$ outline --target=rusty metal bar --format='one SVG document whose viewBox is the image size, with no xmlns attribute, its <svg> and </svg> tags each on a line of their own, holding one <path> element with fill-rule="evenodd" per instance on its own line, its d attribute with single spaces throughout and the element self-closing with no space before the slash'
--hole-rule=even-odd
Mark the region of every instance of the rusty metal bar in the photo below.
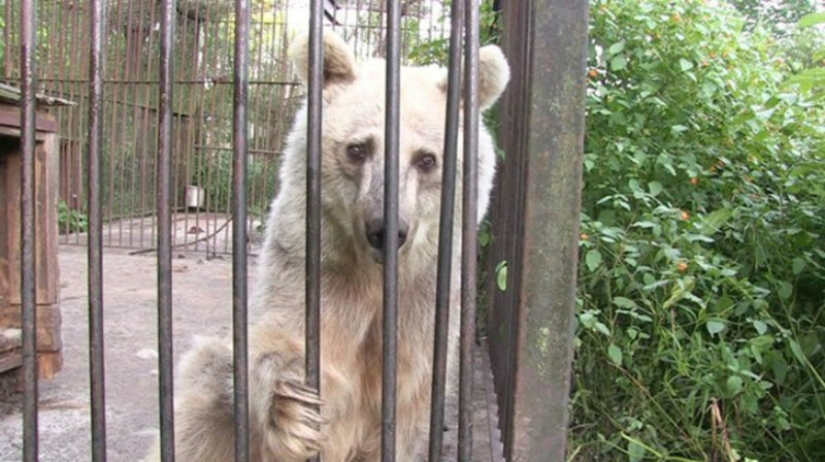
<svg viewBox="0 0 825 462">
<path fill-rule="evenodd" d="M 106 461 L 105 379 L 104 362 L 104 322 L 103 299 L 101 194 L 100 188 L 101 170 L 101 154 L 103 143 L 103 106 L 103 66 L 105 62 L 104 36 L 105 32 L 105 1 L 91 1 L 91 34 L 90 47 L 89 108 L 87 178 L 87 208 L 89 216 L 87 251 L 88 255 L 89 341 L 92 447 L 92 461 L 101 462 Z"/>
<path fill-rule="evenodd" d="M 21 190 L 21 224 L 22 252 L 21 286 L 23 377 L 24 398 L 23 413 L 23 462 L 34 462 L 38 460 L 38 387 L 36 302 L 35 241 L 35 114 L 36 69 L 35 64 L 36 42 L 36 0 L 22 0 L 20 20 L 21 40 L 21 76 L 22 80 L 21 119 L 22 155 Z"/>
<path fill-rule="evenodd" d="M 465 47 L 463 113 L 464 135 L 463 139 L 462 238 L 460 349 L 458 462 L 470 462 L 472 453 L 473 411 L 473 368 L 475 337 L 477 255 L 478 177 L 479 111 L 478 89 L 479 43 L 479 6 L 477 0 L 467 0 L 465 32 Z"/>
<path fill-rule="evenodd" d="M 321 237 L 321 169 L 322 97 L 324 52 L 323 45 L 323 0 L 312 0 L 310 15 L 310 37 L 308 87 L 308 104 L 307 164 L 306 259 L 305 288 L 306 292 L 305 359 L 306 384 L 320 392 L 320 328 L 320 293 L 321 257 L 320 253 Z"/>
<path fill-rule="evenodd" d="M 511 312 L 516 322 L 513 339 L 516 367 L 511 372 L 512 394 L 507 412 L 511 420 L 507 442 L 508 460 L 521 461 L 545 460 L 565 461 L 574 319 L 584 124 L 588 2 L 572 2 L 564 0 L 537 0 L 521 6 L 528 9 L 519 29 L 506 31 L 512 36 L 508 43 L 516 55 L 523 56 L 516 84 L 525 90 L 508 95 L 522 108 L 521 129 L 513 135 L 523 140 L 522 149 L 507 154 L 526 158 L 525 168 L 520 173 L 522 199 L 516 205 L 523 218 L 523 231 L 514 238 L 522 243 L 518 257 L 522 276 L 516 305 Z M 504 131 L 512 121 L 505 119 Z"/>
<path fill-rule="evenodd" d="M 447 367 L 448 332 L 451 284 L 451 272 L 456 180 L 460 98 L 460 73 L 462 33 L 464 16 L 464 1 L 454 1 L 451 6 L 451 29 L 446 116 L 444 155 L 442 170 L 442 188 L 439 230 L 439 239 L 435 312 L 435 328 L 433 370 L 431 394 L 431 412 L 429 442 L 429 462 L 440 461 L 443 442 L 443 437 Z"/>
<path fill-rule="evenodd" d="M 503 5 L 504 32 L 502 46 L 511 64 L 512 78 L 501 104 L 502 113 L 500 134 L 502 145 L 507 154 L 496 177 L 496 196 L 492 202 L 494 206 L 491 216 L 494 234 L 499 245 L 491 249 L 492 257 L 488 271 L 490 278 L 488 286 L 492 294 L 488 331 L 489 335 L 491 361 L 495 374 L 495 383 L 499 399 L 502 433 L 507 457 L 511 456 L 513 428 L 513 404 L 517 359 L 516 341 L 518 337 L 518 323 L 514 313 L 518 304 L 518 295 L 521 291 L 523 243 L 524 227 L 523 206 L 525 200 L 523 176 L 527 169 L 527 158 L 525 154 L 527 114 L 524 108 L 530 98 L 526 76 L 529 71 L 528 53 L 530 42 L 523 39 L 530 33 L 530 5 L 523 2 L 508 2 Z M 508 264 L 506 291 L 498 290 L 496 282 L 496 266 L 500 261 Z"/>
<path fill-rule="evenodd" d="M 400 108 L 400 52 L 401 48 L 400 21 L 400 5 L 398 0 L 387 1 L 386 71 L 385 132 L 384 237 L 383 241 L 384 271 L 383 285 L 382 418 L 381 456 L 383 462 L 395 462 L 396 435 L 397 327 L 398 301 L 399 186 Z"/>
<path fill-rule="evenodd" d="M 235 39 L 233 77 L 234 84 L 233 143 L 234 152 L 232 217 L 234 217 L 232 234 L 233 244 L 233 330 L 234 380 L 235 450 L 235 462 L 247 462 L 249 457 L 248 348 L 247 309 L 248 305 L 247 270 L 248 253 L 247 242 L 247 177 L 248 145 L 247 140 L 248 128 L 247 123 L 249 44 L 249 0 L 235 0 Z"/>
<path fill-rule="evenodd" d="M 161 443 L 161 461 L 172 462 L 174 458 L 174 404 L 173 393 L 172 260 L 171 186 L 172 146 L 173 61 L 176 12 L 174 0 L 163 0 L 161 13 L 160 74 L 158 138 L 157 183 L 158 194 L 157 201 L 158 229 L 157 241 L 158 251 L 158 327 L 160 420 Z"/>
</svg>

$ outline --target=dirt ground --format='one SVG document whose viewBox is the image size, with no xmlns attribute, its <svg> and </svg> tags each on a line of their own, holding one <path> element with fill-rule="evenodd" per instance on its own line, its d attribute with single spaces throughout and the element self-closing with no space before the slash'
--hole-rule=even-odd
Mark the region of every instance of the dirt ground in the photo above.
<svg viewBox="0 0 825 462">
<path fill-rule="evenodd" d="M 127 250 L 106 249 L 104 256 L 105 351 L 107 443 L 108 460 L 112 462 L 132 462 L 141 459 L 157 432 L 158 422 L 157 375 L 156 254 L 130 255 Z M 89 461 L 91 443 L 89 410 L 87 262 L 86 247 L 63 244 L 60 248 L 61 300 L 64 367 L 56 377 L 40 383 L 39 426 L 40 460 L 50 462 Z M 174 348 L 176 358 L 187 349 L 195 335 L 226 335 L 231 330 L 231 261 L 230 257 L 205 260 L 203 253 L 176 253 L 173 264 Z M 0 397 L 0 461 L 19 461 L 22 457 L 22 417 L 20 412 L 21 396 L 5 391 Z M 476 400 L 474 454 L 490 451 L 490 433 L 486 402 L 490 399 L 484 370 L 476 372 Z M 451 426 L 445 436 L 446 450 L 454 448 L 455 427 Z M 478 456 L 477 460 L 490 461 L 489 457 Z"/>
</svg>

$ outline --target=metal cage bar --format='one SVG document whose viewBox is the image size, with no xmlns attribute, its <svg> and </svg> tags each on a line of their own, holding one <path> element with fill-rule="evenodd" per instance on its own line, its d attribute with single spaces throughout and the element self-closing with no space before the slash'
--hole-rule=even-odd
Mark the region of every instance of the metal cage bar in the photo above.
<svg viewBox="0 0 825 462">
<path fill-rule="evenodd" d="M 36 71 L 35 64 L 36 42 L 36 0 L 22 0 L 20 16 L 21 44 L 21 77 L 22 81 L 21 118 L 20 126 L 22 141 L 21 204 L 21 231 L 22 245 L 21 302 L 23 331 L 22 335 L 24 403 L 23 462 L 35 462 L 38 458 L 38 386 L 36 301 L 35 244 L 35 111 Z"/>
<path fill-rule="evenodd" d="M 472 400 L 476 305 L 478 187 L 479 105 L 478 95 L 479 83 L 478 79 L 479 53 L 479 7 L 478 0 L 467 0 L 465 34 L 465 49 L 463 111 L 463 127 L 464 131 L 463 144 L 462 231 L 461 300 L 461 319 L 459 387 L 459 415 L 458 458 L 459 462 L 470 462 L 472 455 L 473 414 Z"/>
<path fill-rule="evenodd" d="M 89 228 L 87 244 L 88 260 L 89 359 L 90 377 L 92 440 L 92 461 L 97 462 L 106 461 L 105 373 L 104 342 L 103 280 L 101 197 L 100 184 L 102 159 L 101 154 L 103 143 L 103 79 L 105 16 L 105 1 L 92 1 L 91 26 L 88 111 L 89 123 L 88 127 L 87 200 L 89 215 Z"/>
<path fill-rule="evenodd" d="M 320 253 L 321 237 L 321 199 L 322 97 L 324 52 L 323 39 L 323 0 L 311 0 L 310 21 L 307 118 L 308 116 L 307 150 L 307 184 L 306 237 L 306 279 L 305 364 L 306 384 L 322 393 L 320 386 L 320 301 L 321 257 Z"/>
<path fill-rule="evenodd" d="M 172 250 L 172 234 L 171 212 L 172 124 L 174 39 L 176 16 L 175 0 L 163 0 L 160 24 L 161 30 L 160 80 L 159 103 L 157 181 L 158 195 L 157 202 L 158 230 L 157 234 L 158 250 L 158 337 L 159 363 L 159 389 L 161 448 L 161 461 L 166 462 L 174 461 L 174 417 L 173 376 Z"/>
<path fill-rule="evenodd" d="M 247 462 L 250 456 L 249 439 L 248 355 L 248 303 L 247 200 L 246 184 L 247 180 L 248 144 L 247 108 L 248 100 L 249 22 L 249 0 L 235 0 L 235 38 L 233 76 L 234 109 L 233 116 L 233 191 L 232 214 L 234 218 L 232 231 L 233 247 L 232 271 L 233 277 L 233 378 L 235 430 L 235 462 Z"/>
<path fill-rule="evenodd" d="M 452 254 L 456 181 L 460 96 L 461 33 L 464 19 L 464 0 L 451 3 L 451 29 L 448 75 L 448 82 L 442 178 L 442 184 L 439 225 L 439 239 L 435 314 L 435 340 L 433 356 L 433 367 L 429 445 L 429 462 L 440 461 L 443 442 L 444 415 L 447 366 L 447 356 Z"/>
<path fill-rule="evenodd" d="M 387 4 L 387 38 L 385 122 L 384 227 L 383 251 L 384 259 L 383 299 L 382 386 L 382 422 L 381 459 L 385 462 L 395 462 L 396 434 L 396 379 L 398 288 L 399 200 L 400 97 L 400 5 L 398 0 L 389 0 Z"/>
</svg>

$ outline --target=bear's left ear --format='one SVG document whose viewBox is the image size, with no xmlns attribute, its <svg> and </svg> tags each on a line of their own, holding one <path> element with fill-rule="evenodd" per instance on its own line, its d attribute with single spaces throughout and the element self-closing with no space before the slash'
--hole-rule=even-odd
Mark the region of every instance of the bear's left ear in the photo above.
<svg viewBox="0 0 825 462">
<path fill-rule="evenodd" d="M 356 76 L 354 53 L 338 34 L 328 30 L 324 30 L 323 37 L 323 87 L 325 88 L 330 84 L 352 82 Z M 308 86 L 309 68 L 309 35 L 305 33 L 297 37 L 290 48 L 290 55 L 296 67 L 299 78 L 304 84 Z"/>
<path fill-rule="evenodd" d="M 498 99 L 504 90 L 510 79 L 510 69 L 507 61 L 501 49 L 495 45 L 488 45 L 479 49 L 479 106 L 482 111 L 493 105 Z"/>
<path fill-rule="evenodd" d="M 503 92 L 510 79 L 510 69 L 507 61 L 503 53 L 499 47 L 495 45 L 488 45 L 480 48 L 479 53 L 479 72 L 478 76 L 479 92 L 479 107 L 482 112 L 494 104 Z M 448 85 L 448 76 L 445 69 L 443 78 L 439 86 L 446 93 Z M 461 78 L 463 83 L 463 70 Z"/>
</svg>

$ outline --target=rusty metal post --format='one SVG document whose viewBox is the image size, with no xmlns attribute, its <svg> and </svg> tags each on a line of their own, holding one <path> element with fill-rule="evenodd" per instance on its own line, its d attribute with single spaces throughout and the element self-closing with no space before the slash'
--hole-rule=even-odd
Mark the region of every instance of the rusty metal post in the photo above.
<svg viewBox="0 0 825 462">
<path fill-rule="evenodd" d="M 24 397 L 23 414 L 23 462 L 35 462 L 38 458 L 38 387 L 36 293 L 35 202 L 36 195 L 35 172 L 35 110 L 36 73 L 35 64 L 36 42 L 36 0 L 22 0 L 20 14 L 21 46 L 21 78 L 22 88 L 20 129 L 21 133 L 22 162 L 21 183 L 21 226 L 22 250 L 21 286 L 23 378 Z"/>
<path fill-rule="evenodd" d="M 505 335 L 491 337 L 495 348 L 505 349 L 494 359 L 505 420 L 503 429 L 507 459 L 514 461 L 565 461 L 575 299 L 584 124 L 588 2 L 584 1 L 558 0 L 535 0 L 531 2 L 508 2 L 504 4 L 505 27 L 504 48 L 514 70 L 512 82 L 503 102 L 502 132 L 511 177 L 502 180 L 514 182 L 515 216 L 519 218 L 510 226 L 507 240 L 517 244 L 505 251 L 511 276 L 514 305 L 509 314 L 500 312 L 490 318 L 499 320 L 512 316 L 505 324 Z"/>
<path fill-rule="evenodd" d="M 235 39 L 233 71 L 233 178 L 232 215 L 234 219 L 232 235 L 233 243 L 233 369 L 235 432 L 235 462 L 248 462 L 250 454 L 249 437 L 248 358 L 248 281 L 247 222 L 248 118 L 247 112 L 248 94 L 249 28 L 249 0 L 235 0 Z"/>
<path fill-rule="evenodd" d="M 100 183 L 101 175 L 103 136 L 103 68 L 105 53 L 105 0 L 93 0 L 91 7 L 91 33 L 90 48 L 88 134 L 87 196 L 89 216 L 89 227 L 87 244 L 88 266 L 89 353 L 92 441 L 92 461 L 97 462 L 106 461 L 105 373 L 104 340 L 103 279 L 101 197 Z"/>
<path fill-rule="evenodd" d="M 173 346 L 172 277 L 171 169 L 172 165 L 172 135 L 173 67 L 176 8 L 174 0 L 162 0 L 160 72 L 158 139 L 157 184 L 158 190 L 157 204 L 158 226 L 158 324 L 159 376 L 161 460 L 165 462 L 174 461 L 174 410 L 173 387 Z"/>
</svg>

